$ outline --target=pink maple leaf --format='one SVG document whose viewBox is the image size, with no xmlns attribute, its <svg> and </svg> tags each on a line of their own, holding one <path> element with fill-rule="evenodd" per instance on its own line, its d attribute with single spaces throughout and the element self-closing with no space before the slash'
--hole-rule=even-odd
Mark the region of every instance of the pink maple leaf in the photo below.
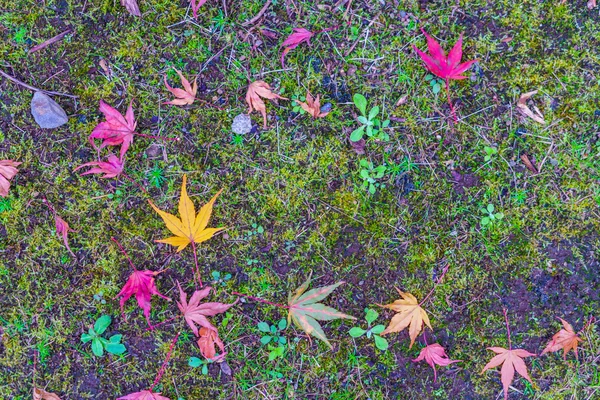
<svg viewBox="0 0 600 400">
<path fill-rule="evenodd" d="M 121 397 L 117 398 L 117 400 L 170 400 L 170 399 L 161 395 L 161 393 L 154 393 L 150 390 L 142 390 L 144 391 L 134 393 Z"/>
<path fill-rule="evenodd" d="M 107 179 L 108 178 L 113 178 L 119 176 L 123 172 L 124 162 L 116 156 L 112 154 L 108 156 L 108 161 L 104 162 L 105 161 L 90 162 L 83 164 L 73 170 L 76 171 L 85 167 L 94 167 L 80 175 L 97 174 L 105 174 L 101 178 Z"/>
<path fill-rule="evenodd" d="M 193 15 L 196 20 L 197 18 L 197 13 L 200 7 L 205 4 L 207 0 L 190 0 L 190 3 L 192 10 Z"/>
<path fill-rule="evenodd" d="M 282 67 L 284 67 L 284 59 L 287 53 L 291 50 L 295 48 L 302 43 L 305 42 L 310 45 L 310 39 L 316 34 L 304 28 L 294 28 L 292 33 L 280 46 L 285 48 L 282 53 L 281 60 Z"/>
<path fill-rule="evenodd" d="M 16 167 L 20 165 L 20 162 L 16 162 L 12 160 L 0 160 L 0 197 L 7 197 L 10 186 L 10 180 L 17 174 L 18 170 Z"/>
<path fill-rule="evenodd" d="M 96 126 L 90 135 L 89 140 L 93 147 L 99 150 L 93 139 L 99 139 L 103 140 L 100 149 L 109 146 L 116 146 L 121 145 L 120 156 L 122 161 L 125 154 L 132 143 L 137 124 L 135 119 L 131 101 L 124 118 L 117 110 L 106 103 L 101 99 L 99 109 L 104 114 L 106 121 L 102 122 Z"/>
<path fill-rule="evenodd" d="M 444 348 L 440 345 L 436 343 L 425 346 L 421 351 L 418 357 L 412 360 L 414 362 L 418 362 L 424 360 L 433 368 L 434 372 L 434 383 L 437 378 L 436 365 L 442 366 L 446 366 L 456 362 L 460 362 L 462 360 L 453 360 L 449 359 L 445 352 Z"/>
<path fill-rule="evenodd" d="M 416 51 L 430 72 L 446 81 L 466 79 L 462 74 L 478 60 L 469 61 L 464 63 L 460 63 L 462 56 L 462 33 L 458 40 L 447 56 L 439 43 L 422 29 L 423 33 L 427 39 L 427 45 L 430 54 L 427 54 L 413 45 L 414 50 Z"/>
</svg>

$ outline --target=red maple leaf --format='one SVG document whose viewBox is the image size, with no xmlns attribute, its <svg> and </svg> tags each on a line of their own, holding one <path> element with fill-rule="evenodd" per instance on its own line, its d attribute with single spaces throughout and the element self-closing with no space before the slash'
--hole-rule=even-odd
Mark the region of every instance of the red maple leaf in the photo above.
<svg viewBox="0 0 600 400">
<path fill-rule="evenodd" d="M 443 79 L 448 83 L 449 80 L 458 80 L 467 79 L 462 74 L 473 64 L 479 60 L 468 61 L 464 63 L 460 63 L 462 56 L 462 33 L 459 39 L 450 51 L 447 56 L 439 43 L 422 29 L 423 34 L 426 36 L 428 49 L 430 54 L 427 54 L 413 45 L 414 50 L 416 51 L 430 72 Z"/>
<path fill-rule="evenodd" d="M 421 351 L 418 357 L 412 360 L 414 362 L 418 362 L 424 360 L 433 368 L 434 372 L 434 383 L 437 378 L 437 374 L 436 370 L 435 365 L 443 366 L 447 366 L 453 363 L 459 362 L 463 360 L 453 360 L 449 359 L 445 352 L 444 348 L 440 345 L 436 343 L 425 346 Z"/>
<path fill-rule="evenodd" d="M 94 148 L 99 149 L 95 144 L 94 139 L 103 139 L 100 149 L 109 146 L 116 146 L 121 145 L 120 156 L 122 160 L 133 140 L 137 124 L 135 120 L 134 113 L 132 107 L 132 100 L 129 106 L 124 117 L 114 108 L 107 104 L 101 99 L 99 109 L 104 114 L 106 121 L 102 122 L 96 126 L 90 135 L 89 140 Z"/>
<path fill-rule="evenodd" d="M 137 270 L 129 258 L 127 254 L 115 238 L 111 238 L 118 245 L 120 249 L 125 255 L 134 271 L 130 276 L 128 280 L 116 297 L 121 297 L 120 304 L 121 311 L 123 314 L 123 308 L 125 303 L 131 296 L 135 295 L 137 301 L 140 308 L 141 308 L 150 328 L 153 328 L 149 318 L 151 307 L 151 296 L 156 295 L 168 301 L 172 300 L 158 292 L 155 282 L 155 276 L 163 271 L 152 271 L 148 270 L 142 271 Z"/>
<path fill-rule="evenodd" d="M 170 400 L 170 399 L 161 395 L 161 393 L 154 393 L 150 390 L 145 390 L 143 391 L 134 393 L 121 397 L 120 397 L 116 400 Z"/>
<path fill-rule="evenodd" d="M 281 63 L 284 68 L 284 59 L 287 53 L 291 50 L 295 48 L 302 43 L 305 42 L 310 45 L 310 39 L 316 34 L 304 28 L 294 28 L 292 33 L 281 45 L 284 49 L 281 58 Z"/>
<path fill-rule="evenodd" d="M 123 161 L 114 155 L 108 155 L 108 161 L 106 162 L 101 161 L 85 163 L 76 168 L 75 168 L 74 172 L 84 167 L 95 167 L 80 175 L 97 174 L 106 174 L 100 178 L 112 178 L 116 177 L 122 173 L 124 165 Z"/>
</svg>

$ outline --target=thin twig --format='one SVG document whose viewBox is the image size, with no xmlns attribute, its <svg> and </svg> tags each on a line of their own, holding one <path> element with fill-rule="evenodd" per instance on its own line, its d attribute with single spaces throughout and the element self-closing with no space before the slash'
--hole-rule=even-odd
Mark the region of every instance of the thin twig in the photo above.
<svg viewBox="0 0 600 400">
<path fill-rule="evenodd" d="M 263 299 L 248 295 L 237 292 L 232 292 L 232 294 L 248 298 L 252 300 L 266 304 L 275 306 L 281 308 L 289 309 L 290 307 L 289 306 L 276 303 L 268 301 Z"/>
<path fill-rule="evenodd" d="M 71 28 L 67 30 L 31 48 L 29 51 L 30 54 L 40 50 L 63 39 L 66 35 L 72 32 Z"/>
<path fill-rule="evenodd" d="M 158 383 L 162 377 L 166 369 L 166 366 L 172 354 L 177 341 L 180 334 L 180 332 L 179 331 L 173 340 L 169 349 L 169 351 L 165 360 L 161 366 L 153 383 L 149 389 L 150 393 Z"/>
<path fill-rule="evenodd" d="M 264 13 L 265 13 L 272 2 L 272 0 L 267 0 L 265 4 L 262 8 L 258 13 L 258 14 L 251 19 L 243 23 L 242 22 L 242 26 L 249 26 L 253 24 L 261 18 Z"/>
<path fill-rule="evenodd" d="M 43 90 L 27 84 L 8 74 L 1 69 L 0 70 L 0 75 L 13 82 L 26 88 L 30 90 L 43 92 L 44 93 L 50 95 L 62 96 L 67 97 L 74 98 L 78 98 L 78 96 L 58 92 Z"/>
</svg>

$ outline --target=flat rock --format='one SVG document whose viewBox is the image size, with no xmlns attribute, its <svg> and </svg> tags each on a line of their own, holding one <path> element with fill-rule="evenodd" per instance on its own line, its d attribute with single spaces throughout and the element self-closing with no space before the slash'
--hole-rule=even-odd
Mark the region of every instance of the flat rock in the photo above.
<svg viewBox="0 0 600 400">
<path fill-rule="evenodd" d="M 252 121 L 249 115 L 243 114 L 239 114 L 233 119 L 232 126 L 232 131 L 236 134 L 244 135 L 252 131 Z"/>
<path fill-rule="evenodd" d="M 36 122 L 41 128 L 50 129 L 56 128 L 67 123 L 68 119 L 66 113 L 61 106 L 44 93 L 38 91 L 35 92 L 31 102 L 31 112 Z"/>
</svg>

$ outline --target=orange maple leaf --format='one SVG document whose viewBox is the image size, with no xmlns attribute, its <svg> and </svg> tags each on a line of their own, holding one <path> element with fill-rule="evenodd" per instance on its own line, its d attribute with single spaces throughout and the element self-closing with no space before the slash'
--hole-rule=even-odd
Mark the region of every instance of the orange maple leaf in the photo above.
<svg viewBox="0 0 600 400">
<path fill-rule="evenodd" d="M 526 365 L 522 358 L 536 355 L 534 354 L 522 349 L 506 349 L 499 347 L 491 347 L 487 349 L 499 354 L 491 359 L 482 371 L 482 375 L 488 369 L 502 365 L 501 372 L 501 381 L 503 385 L 505 400 L 508 399 L 508 389 L 515 375 L 515 370 L 523 377 L 532 383 L 532 381 L 528 374 Z"/>
<path fill-rule="evenodd" d="M 549 352 L 555 352 L 563 349 L 563 358 L 566 359 L 566 354 L 572 349 L 578 359 L 578 342 L 582 341 L 582 340 L 570 324 L 561 318 L 559 318 L 562 323 L 563 328 L 553 336 L 551 341 L 547 345 L 540 355 L 540 356 L 545 354 Z"/>
<path fill-rule="evenodd" d="M 409 348 L 411 348 L 416 338 L 422 330 L 423 324 L 432 329 L 428 316 L 417 300 L 412 294 L 403 292 L 396 288 L 402 299 L 399 299 L 388 305 L 379 305 L 382 307 L 388 308 L 397 312 L 386 329 L 381 334 L 382 336 L 389 333 L 400 332 L 409 326 L 409 334 L 411 341 Z"/>
<path fill-rule="evenodd" d="M 306 102 L 302 102 L 297 100 L 296 101 L 301 107 L 304 110 L 314 118 L 322 118 L 329 114 L 329 112 L 321 112 L 320 95 L 317 95 L 315 99 L 308 91 L 306 97 Z"/>
<path fill-rule="evenodd" d="M 249 106 L 249 114 L 254 110 L 258 111 L 262 114 L 264 123 L 265 130 L 267 126 L 266 107 L 263 98 L 271 100 L 278 99 L 288 100 L 288 99 L 272 92 L 269 84 L 263 81 L 254 81 L 248 87 L 246 97 L 246 101 Z"/>
<path fill-rule="evenodd" d="M 193 87 L 190 83 L 182 74 L 181 71 L 174 68 L 181 80 L 182 85 L 184 89 L 174 88 L 168 84 L 166 74 L 164 77 L 164 81 L 167 89 L 177 98 L 163 104 L 178 105 L 180 106 L 185 105 L 190 105 L 194 103 L 198 87 L 197 82 L 197 78 L 194 80 Z"/>
</svg>

